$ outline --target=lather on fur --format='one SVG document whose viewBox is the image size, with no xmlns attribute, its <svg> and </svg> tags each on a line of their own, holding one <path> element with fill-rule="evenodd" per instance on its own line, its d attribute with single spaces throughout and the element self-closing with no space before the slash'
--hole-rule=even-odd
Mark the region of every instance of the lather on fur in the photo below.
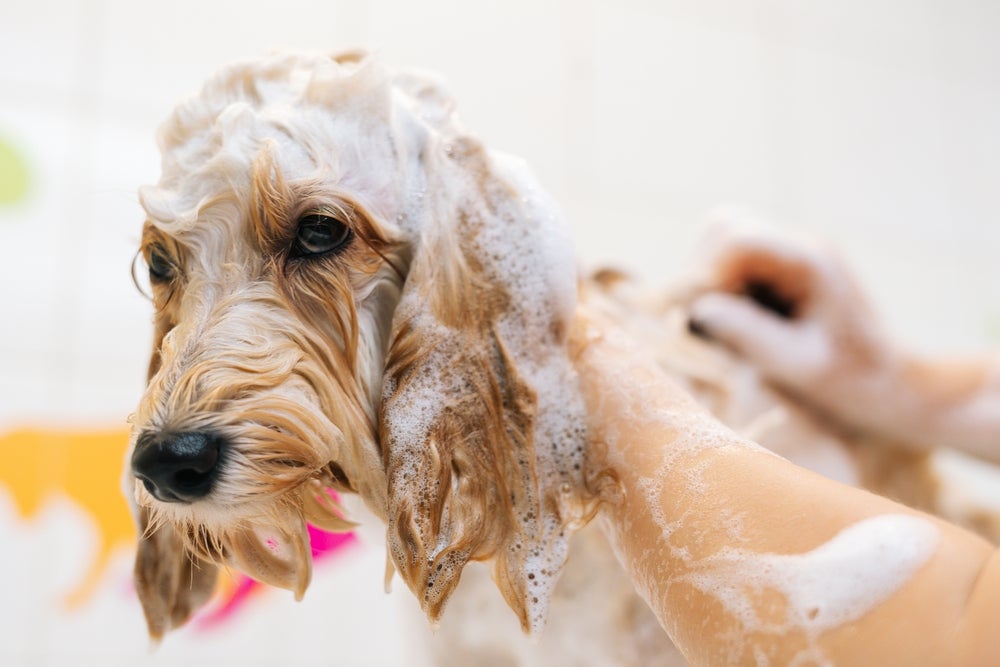
<svg viewBox="0 0 1000 667">
<path fill-rule="evenodd" d="M 525 629 L 538 630 L 571 533 L 593 514 L 595 481 L 585 477 L 581 409 L 564 343 L 578 288 L 570 240 L 556 210 L 518 162 L 487 151 L 457 124 L 449 95 L 428 75 L 392 73 L 366 58 L 282 55 L 228 67 L 174 113 L 160 131 L 164 173 L 159 184 L 140 191 L 146 214 L 141 251 L 149 268 L 156 311 L 148 387 L 136 413 L 125 486 L 142 533 L 136 560 L 137 588 L 154 638 L 183 623 L 211 593 L 219 564 L 303 594 L 311 574 L 306 521 L 334 531 L 351 526 L 326 489 L 358 493 L 386 525 L 391 560 L 432 619 L 438 619 L 468 560 L 491 561 L 494 579 Z M 592 277 L 584 289 L 722 420 L 799 463 L 978 528 L 995 539 L 999 523 L 992 513 L 965 510 L 932 473 L 928 453 L 900 443 L 879 443 L 833 419 L 828 396 L 805 396 L 804 389 L 830 393 L 843 385 L 815 379 L 817 369 L 835 379 L 857 374 L 858 342 L 872 342 L 871 316 L 851 290 L 832 301 L 801 291 L 829 266 L 823 256 L 783 263 L 785 244 L 751 242 L 712 262 L 716 291 L 690 303 L 670 295 L 640 296 L 614 271 Z M 594 564 L 611 562 L 605 547 L 586 537 L 570 574 L 578 584 L 558 590 L 555 605 L 566 612 L 535 651 L 540 665 L 572 643 L 594 664 L 649 664 L 670 652 L 669 643 L 621 573 Z M 747 284 L 747 295 L 784 318 L 802 318 L 800 332 L 822 334 L 820 346 L 775 345 L 769 358 L 728 338 L 772 342 L 766 318 L 744 319 L 748 303 L 724 296 Z M 463 640 L 479 655 L 458 619 L 443 628 L 448 660 L 461 661 Z M 693 312 L 702 335 L 729 342 L 736 358 L 691 337 L 684 318 Z M 490 647 L 514 645 L 490 627 Z"/>
<path fill-rule="evenodd" d="M 568 536 L 592 511 L 582 475 L 581 407 L 564 344 L 577 290 L 572 248 L 558 214 L 520 162 L 488 152 L 456 123 L 450 98 L 430 76 L 392 73 L 365 56 L 278 55 L 225 68 L 198 95 L 180 106 L 161 129 L 162 179 L 139 193 L 146 215 L 141 252 L 149 265 L 157 316 L 148 386 L 135 415 L 125 486 L 141 529 L 135 579 L 153 637 L 181 624 L 208 596 L 220 564 L 303 595 L 311 575 L 306 522 L 337 530 L 350 525 L 325 489 L 358 493 L 386 523 L 390 559 L 432 619 L 437 619 L 468 560 L 492 560 L 496 583 L 526 630 L 539 629 L 552 584 L 564 560 Z"/>
</svg>

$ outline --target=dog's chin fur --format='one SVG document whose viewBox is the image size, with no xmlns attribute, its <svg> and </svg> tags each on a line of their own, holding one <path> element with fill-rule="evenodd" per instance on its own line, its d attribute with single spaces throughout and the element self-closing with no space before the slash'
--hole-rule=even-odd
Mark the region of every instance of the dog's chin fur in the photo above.
<svg viewBox="0 0 1000 667">
<path fill-rule="evenodd" d="M 593 514 L 595 500 L 583 480 L 582 406 L 565 346 L 577 288 L 572 249 L 558 214 L 521 165 L 487 152 L 458 126 L 449 96 L 428 76 L 389 73 L 368 58 L 284 55 L 225 68 L 197 97 L 180 106 L 159 132 L 164 171 L 159 184 L 139 191 L 147 216 L 141 253 L 171 267 L 168 276 L 154 276 L 155 336 L 147 390 L 133 419 L 133 446 L 142 432 L 211 431 L 224 441 L 218 478 L 208 496 L 190 504 L 160 503 L 127 471 L 125 489 L 133 500 L 142 535 L 136 566 L 137 587 L 154 637 L 182 623 L 205 597 L 220 563 L 302 595 L 311 575 L 306 522 L 334 530 L 349 526 L 327 489 L 358 493 L 386 524 L 390 557 L 433 621 L 440 613 L 468 560 L 492 560 L 497 585 L 527 631 L 541 628 L 548 594 L 566 555 L 569 533 Z M 336 217 L 351 228 L 351 240 L 336 252 L 305 259 L 291 254 L 300 218 L 317 213 Z"/>
</svg>

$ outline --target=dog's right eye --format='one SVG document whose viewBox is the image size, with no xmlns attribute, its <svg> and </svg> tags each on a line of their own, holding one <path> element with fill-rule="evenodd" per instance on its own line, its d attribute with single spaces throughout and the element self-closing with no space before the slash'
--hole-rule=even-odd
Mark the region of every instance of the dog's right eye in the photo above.
<svg viewBox="0 0 1000 667">
<path fill-rule="evenodd" d="M 148 263 L 150 279 L 154 282 L 165 283 L 170 282 L 174 276 L 174 265 L 164 249 L 158 246 L 153 246 L 149 252 L 149 256 Z"/>
<path fill-rule="evenodd" d="M 298 257 L 306 257 L 323 255 L 336 250 L 345 245 L 352 237 L 351 229 L 346 224 L 335 218 L 322 214 L 310 214 L 300 218 L 292 255 Z"/>
</svg>

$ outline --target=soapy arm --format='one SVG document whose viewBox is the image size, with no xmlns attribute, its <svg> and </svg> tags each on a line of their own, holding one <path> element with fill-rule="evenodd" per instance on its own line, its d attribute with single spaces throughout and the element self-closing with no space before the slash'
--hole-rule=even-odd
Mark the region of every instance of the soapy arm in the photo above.
<svg viewBox="0 0 1000 667">
<path fill-rule="evenodd" d="M 950 447 L 1000 464 L 1000 359 L 990 358 L 926 360 L 908 352 L 891 339 L 868 304 L 868 300 L 834 251 L 816 242 L 752 228 L 722 230 L 711 237 L 698 297 L 690 305 L 692 330 L 733 350 L 759 369 L 772 382 L 802 404 L 849 429 L 872 433 L 923 448 Z M 928 307 L 928 317 L 934 317 L 933 306 Z"/>
<path fill-rule="evenodd" d="M 591 316 L 579 318 L 574 336 L 576 364 L 588 408 L 591 443 L 588 466 L 592 480 L 604 479 L 603 492 L 607 502 L 600 519 L 629 575 L 662 624 L 692 664 L 858 664 L 1000 664 L 1000 647 L 990 623 L 1000 615 L 1000 560 L 987 542 L 954 526 L 873 495 L 817 476 L 740 438 L 705 413 L 612 326 Z"/>
</svg>

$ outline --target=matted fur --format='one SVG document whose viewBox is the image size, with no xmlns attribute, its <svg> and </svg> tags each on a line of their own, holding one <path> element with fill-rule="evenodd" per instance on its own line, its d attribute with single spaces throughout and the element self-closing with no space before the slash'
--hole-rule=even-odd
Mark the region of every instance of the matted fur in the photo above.
<svg viewBox="0 0 1000 667">
<path fill-rule="evenodd" d="M 539 629 L 552 583 L 565 558 L 568 537 L 594 510 L 582 484 L 583 419 L 565 341 L 576 292 L 572 249 L 556 211 L 520 164 L 488 152 L 456 124 L 450 99 L 435 80 L 416 74 L 392 74 L 366 57 L 282 55 L 229 67 L 207 83 L 199 96 L 180 106 L 159 132 L 164 169 L 160 183 L 139 192 L 147 215 L 141 251 L 173 266 L 171 281 L 154 282 L 155 334 L 148 386 L 133 420 L 133 446 L 140 433 L 213 432 L 225 441 L 219 478 L 208 496 L 189 504 L 159 502 L 127 470 L 125 484 L 142 531 L 135 578 L 153 637 L 180 624 L 203 600 L 220 563 L 302 595 L 311 576 L 306 522 L 336 530 L 349 525 L 325 489 L 356 492 L 387 525 L 391 559 L 432 620 L 438 617 L 468 560 L 493 560 L 496 583 L 526 630 Z M 351 227 L 352 238 L 343 250 L 307 260 L 290 256 L 300 217 L 317 213 L 334 216 Z"/>
</svg>

